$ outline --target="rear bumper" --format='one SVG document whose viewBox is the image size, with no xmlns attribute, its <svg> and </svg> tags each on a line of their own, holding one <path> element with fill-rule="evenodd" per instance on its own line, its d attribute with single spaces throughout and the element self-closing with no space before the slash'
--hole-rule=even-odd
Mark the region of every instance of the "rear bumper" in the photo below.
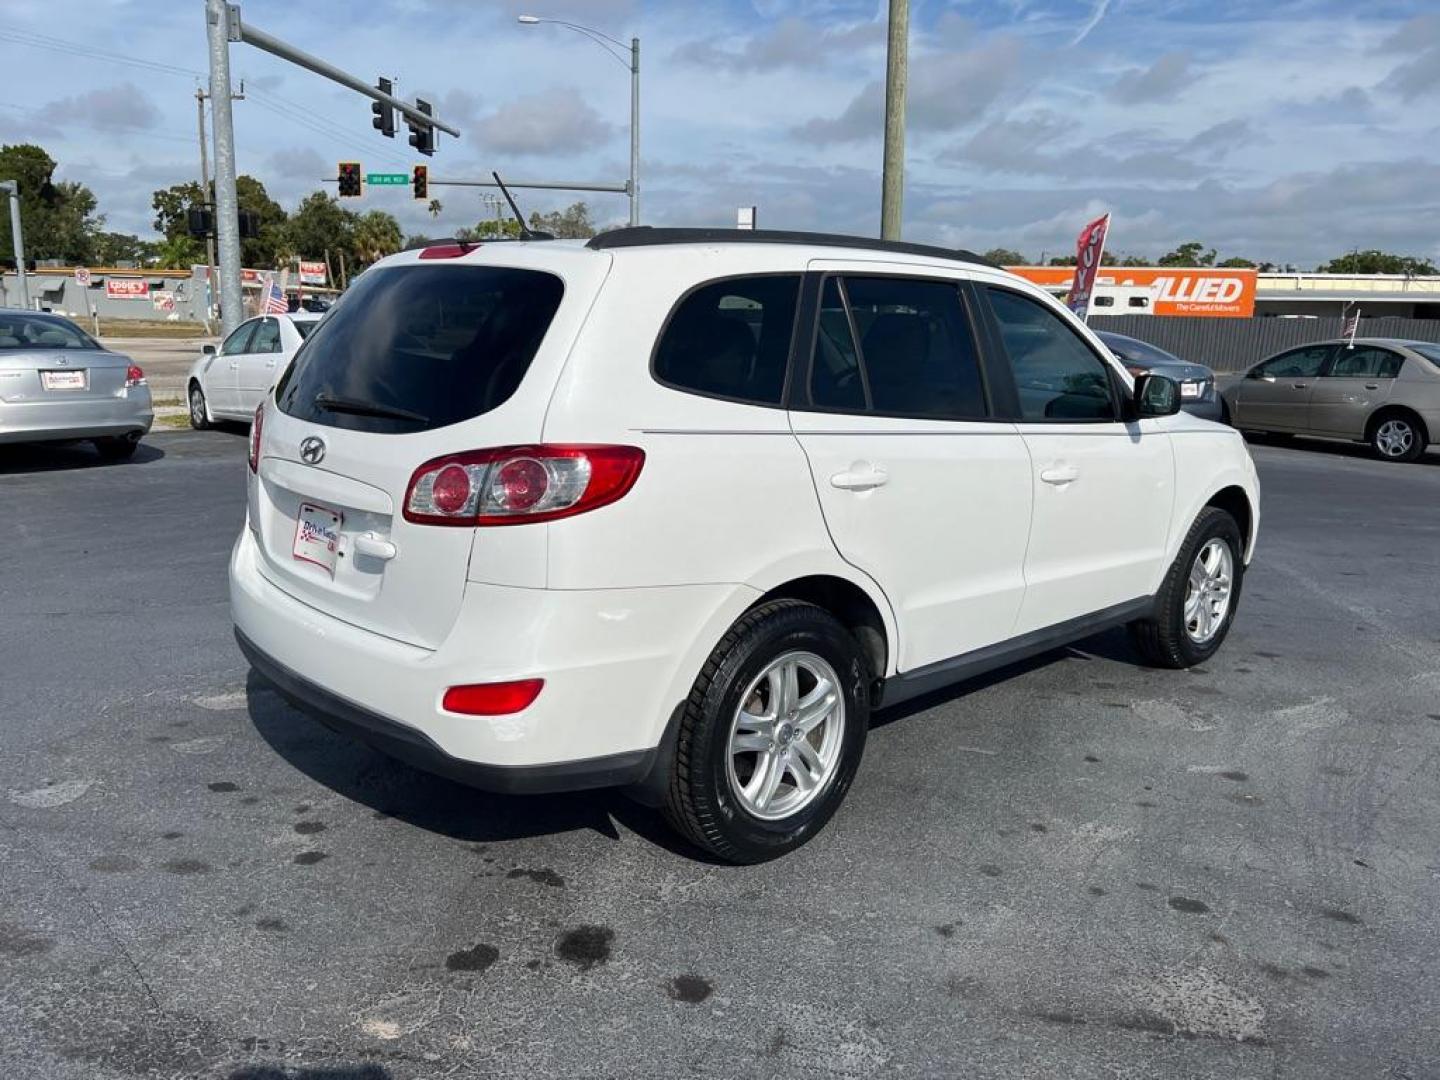
<svg viewBox="0 0 1440 1080">
<path fill-rule="evenodd" d="M 257 670 L 327 723 L 430 770 L 500 791 L 548 791 L 630 783 L 647 773 L 668 721 L 718 634 L 713 622 L 726 620 L 742 586 L 706 585 L 640 589 L 546 590 L 457 582 L 465 590 L 460 612 L 444 641 L 433 651 L 396 641 L 331 616 L 289 595 L 263 575 L 255 536 L 246 526 L 235 546 L 230 565 L 231 614 L 241 646 Z M 535 702 L 517 714 L 492 717 L 462 715 L 442 709 L 443 692 L 450 686 L 538 677 L 546 684 Z"/>
<path fill-rule="evenodd" d="M 153 409 L 148 388 L 142 387 L 117 397 L 83 400 L 56 400 L 0 402 L 0 443 L 80 439 L 149 432 L 153 421 Z"/>
</svg>

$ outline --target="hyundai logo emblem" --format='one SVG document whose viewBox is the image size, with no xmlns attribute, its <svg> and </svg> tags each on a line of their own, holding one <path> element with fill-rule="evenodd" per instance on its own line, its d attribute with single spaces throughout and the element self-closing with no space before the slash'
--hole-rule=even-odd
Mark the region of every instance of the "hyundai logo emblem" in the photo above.
<svg viewBox="0 0 1440 1080">
<path fill-rule="evenodd" d="M 311 435 L 302 440 L 300 444 L 300 457 L 306 464 L 315 465 L 323 461 L 326 451 L 326 444 L 320 437 Z"/>
</svg>

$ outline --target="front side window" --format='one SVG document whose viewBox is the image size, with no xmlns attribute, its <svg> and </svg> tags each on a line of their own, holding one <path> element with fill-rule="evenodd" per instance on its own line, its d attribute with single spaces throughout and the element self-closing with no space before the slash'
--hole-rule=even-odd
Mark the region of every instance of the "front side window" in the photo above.
<svg viewBox="0 0 1440 1080">
<path fill-rule="evenodd" d="M 219 355 L 226 356 L 248 352 L 247 345 L 255 331 L 260 320 L 253 320 L 244 323 L 229 335 L 223 342 L 219 351 Z"/>
<path fill-rule="evenodd" d="M 291 416 L 335 427 L 378 433 L 409 433 L 447 426 L 482 415 L 506 401 L 521 384 L 564 296 L 562 282 L 554 275 L 533 270 L 473 265 L 414 265 L 367 271 L 352 285 L 346 297 L 315 330 L 276 389 L 280 408 Z"/>
<path fill-rule="evenodd" d="M 656 346 L 652 370 L 658 381 L 683 391 L 763 405 L 781 404 L 801 277 L 787 274 L 726 279 L 701 286 L 679 301 Z"/>
<path fill-rule="evenodd" d="M 259 321 L 251 341 L 246 351 L 257 354 L 281 352 L 280 328 L 277 320 L 273 318 L 265 318 Z"/>
<path fill-rule="evenodd" d="M 1097 421 L 1117 419 L 1108 366 L 1060 316 L 1036 300 L 1005 289 L 990 287 L 986 289 L 1014 375 L 1024 421 Z"/>
<path fill-rule="evenodd" d="M 1328 377 L 1342 377 L 1384 379 L 1392 379 L 1398 376 L 1402 361 L 1399 355 L 1387 349 L 1363 346 L 1339 349 L 1328 373 Z"/>
<path fill-rule="evenodd" d="M 1306 347 L 1290 351 L 1271 358 L 1259 365 L 1252 372 L 1261 376 L 1276 378 L 1288 378 L 1293 377 L 1308 378 L 1317 376 L 1333 351 L 1333 345 L 1319 345 Z"/>
</svg>

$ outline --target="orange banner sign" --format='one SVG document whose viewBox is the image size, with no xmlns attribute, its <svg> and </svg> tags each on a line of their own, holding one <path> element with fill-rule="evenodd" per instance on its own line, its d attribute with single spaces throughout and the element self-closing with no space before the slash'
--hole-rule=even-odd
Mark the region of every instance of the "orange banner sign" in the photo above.
<svg viewBox="0 0 1440 1080">
<path fill-rule="evenodd" d="M 1251 317 L 1254 312 L 1257 273 L 1254 269 L 1222 268 L 1116 267 L 1102 267 L 1095 282 L 1095 293 L 1102 295 L 1109 289 L 1120 287 L 1147 288 L 1151 293 L 1153 314 L 1160 316 Z M 1006 269 L 1048 290 L 1070 289 L 1074 274 L 1074 267 L 1006 267 Z"/>
</svg>

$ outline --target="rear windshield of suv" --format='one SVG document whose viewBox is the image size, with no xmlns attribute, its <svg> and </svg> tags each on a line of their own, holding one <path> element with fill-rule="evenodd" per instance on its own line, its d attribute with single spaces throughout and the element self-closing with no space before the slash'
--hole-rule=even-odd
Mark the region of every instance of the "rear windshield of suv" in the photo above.
<svg viewBox="0 0 1440 1080">
<path fill-rule="evenodd" d="M 561 301 L 564 286 L 556 276 L 538 271 L 498 267 L 413 265 L 370 271 L 362 276 L 308 338 L 276 392 L 280 408 L 289 415 L 328 426 L 377 433 L 412 433 L 450 425 L 484 414 L 506 401 L 520 385 Z"/>
</svg>

